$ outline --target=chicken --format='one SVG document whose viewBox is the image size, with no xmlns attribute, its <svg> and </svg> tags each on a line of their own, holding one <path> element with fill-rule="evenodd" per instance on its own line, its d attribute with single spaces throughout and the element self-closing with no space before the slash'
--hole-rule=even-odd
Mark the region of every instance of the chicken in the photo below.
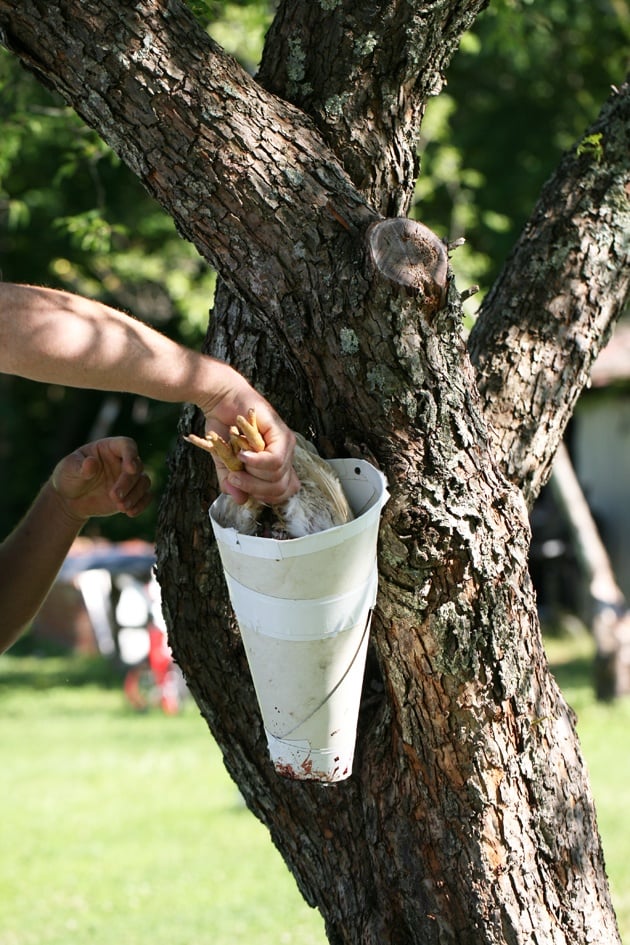
<svg viewBox="0 0 630 945">
<path fill-rule="evenodd" d="M 275 506 L 267 506 L 251 497 L 244 505 L 238 505 L 228 494 L 223 497 L 217 519 L 221 527 L 231 527 L 244 534 L 283 539 L 302 537 L 351 521 L 354 517 L 339 480 L 332 467 L 319 456 L 314 446 L 297 433 L 293 467 L 301 484 L 299 491 L 286 501 Z M 255 411 L 251 408 L 247 418 L 237 416 L 237 425 L 231 428 L 229 443 L 212 431 L 204 439 L 193 434 L 183 437 L 186 441 L 209 452 L 215 452 L 230 470 L 244 468 L 238 454 L 242 450 L 264 451 L 265 443 L 257 428 Z"/>
</svg>

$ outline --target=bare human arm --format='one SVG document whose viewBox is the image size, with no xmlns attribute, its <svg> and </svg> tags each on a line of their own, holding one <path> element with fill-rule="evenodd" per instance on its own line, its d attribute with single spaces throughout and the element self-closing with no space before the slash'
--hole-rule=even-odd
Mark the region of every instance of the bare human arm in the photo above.
<svg viewBox="0 0 630 945">
<path fill-rule="evenodd" d="M 93 516 L 105 516 L 120 512 L 134 518 L 149 504 L 149 479 L 144 473 L 135 442 L 127 437 L 112 437 L 85 445 L 60 461 L 21 522 L 0 546 L 0 653 L 8 648 L 39 610 L 74 540 L 87 520 Z"/>
<path fill-rule="evenodd" d="M 70 293 L 39 287 L 0 283 L 0 371 L 39 381 L 75 387 L 128 392 L 167 402 L 193 402 L 204 412 L 207 427 L 224 436 L 238 414 L 246 415 L 249 408 L 255 408 L 260 431 L 265 441 L 264 452 L 247 454 L 245 469 L 237 474 L 229 473 L 221 461 L 215 458 L 221 488 L 241 503 L 250 495 L 271 505 L 280 502 L 296 492 L 299 484 L 292 466 L 295 437 L 267 401 L 237 372 L 225 363 L 178 345 L 144 323 L 100 303 Z"/>
</svg>

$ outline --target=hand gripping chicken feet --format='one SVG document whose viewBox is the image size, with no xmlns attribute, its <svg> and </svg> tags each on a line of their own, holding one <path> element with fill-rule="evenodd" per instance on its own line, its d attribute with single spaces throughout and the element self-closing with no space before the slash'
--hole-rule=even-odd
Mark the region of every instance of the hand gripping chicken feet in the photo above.
<svg viewBox="0 0 630 945">
<path fill-rule="evenodd" d="M 320 457 L 313 446 L 297 433 L 294 455 L 294 467 L 301 484 L 298 494 L 275 506 L 267 506 L 251 498 L 243 505 L 239 505 L 228 495 L 223 496 L 219 524 L 225 527 L 234 527 L 239 533 L 281 539 L 302 537 L 353 520 L 353 515 L 338 478 L 329 464 Z M 258 430 L 255 411 L 250 408 L 247 418 L 238 415 L 236 425 L 230 428 L 229 443 L 212 431 L 204 439 L 193 434 L 183 437 L 186 441 L 218 456 L 229 469 L 234 471 L 244 468 L 239 456 L 241 450 L 263 451 L 265 447 L 264 441 Z"/>
</svg>

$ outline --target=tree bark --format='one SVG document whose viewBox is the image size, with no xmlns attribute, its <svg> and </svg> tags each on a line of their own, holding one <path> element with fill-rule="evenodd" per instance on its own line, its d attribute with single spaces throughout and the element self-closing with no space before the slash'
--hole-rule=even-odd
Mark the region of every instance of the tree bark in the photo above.
<svg viewBox="0 0 630 945">
<path fill-rule="evenodd" d="M 291 4 L 283 5 L 271 36 L 285 38 L 265 59 L 262 76 L 313 116 L 266 91 L 220 53 L 176 0 L 95 3 L 78 0 L 0 0 L 0 28 L 6 44 L 66 97 L 122 156 L 222 276 L 208 347 L 250 376 L 295 427 L 312 436 L 326 455 L 364 454 L 382 465 L 393 493 L 382 517 L 380 583 L 353 778 L 333 788 L 279 779 L 271 766 L 240 639 L 231 612 L 206 512 L 214 491 L 210 461 L 180 444 L 176 452 L 159 535 L 159 566 L 172 644 L 195 697 L 251 809 L 265 822 L 307 900 L 324 914 L 330 943 L 417 945 L 618 942 L 588 782 L 571 715 L 546 668 L 527 563 L 529 532 L 524 498 L 502 469 L 525 485 L 553 456 L 554 440 L 539 443 L 529 466 L 522 447 L 532 439 L 520 405 L 502 395 L 508 379 L 496 380 L 494 394 L 519 435 L 496 437 L 488 396 L 482 402 L 461 329 L 461 306 L 451 282 L 445 299 L 420 291 L 403 258 L 393 268 L 368 248 L 383 211 L 404 209 L 409 199 L 413 129 L 462 29 L 482 4 L 443 3 L 373 4 L 369 41 L 357 32 L 345 79 L 305 59 L 303 76 L 288 66 L 291 52 L 307 50 L 310 5 L 296 4 L 301 46 L 291 42 Z M 370 19 L 358 4 L 323 2 L 311 6 L 336 14 L 316 34 L 323 63 L 348 42 L 341 26 Z M 375 100 L 360 93 L 359 52 L 371 44 L 392 85 Z M 506 332 L 499 316 L 484 348 L 513 365 L 528 330 Z M 343 122 L 324 107 L 344 80 L 349 94 Z M 539 410 L 533 364 L 524 363 L 522 393 Z M 376 154 L 361 131 L 369 118 L 390 145 Z M 596 252 L 589 263 L 598 278 L 622 257 Z M 561 388 L 569 402 L 586 375 L 566 370 Z M 557 404 L 548 400 L 539 415 L 550 429 Z M 424 41 L 418 61 L 404 38 Z M 402 111 L 393 118 L 385 114 L 398 94 Z M 186 410 L 182 430 L 199 422 Z"/>
<path fill-rule="evenodd" d="M 372 206 L 386 217 L 407 214 L 418 171 L 417 138 L 427 99 L 441 90 L 445 71 L 463 32 L 471 26 L 477 13 L 487 5 L 488 0 L 467 0 L 458 4 L 443 4 L 429 13 L 427 4 L 417 0 L 370 4 L 348 0 L 342 2 L 314 3 L 309 0 L 285 0 L 280 4 L 268 35 L 258 80 L 267 88 L 309 114 L 357 187 Z M 324 37 L 323 42 L 312 42 L 314 36 Z"/>
</svg>

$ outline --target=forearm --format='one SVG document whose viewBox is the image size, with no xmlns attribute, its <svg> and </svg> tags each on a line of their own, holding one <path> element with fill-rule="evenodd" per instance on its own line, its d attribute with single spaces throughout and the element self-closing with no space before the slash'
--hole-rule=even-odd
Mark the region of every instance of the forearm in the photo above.
<svg viewBox="0 0 630 945">
<path fill-rule="evenodd" d="M 127 392 L 171 403 L 194 403 L 204 412 L 207 428 L 225 435 L 239 414 L 246 415 L 250 408 L 255 409 L 266 448 L 249 459 L 244 472 L 234 481 L 226 479 L 227 469 L 219 463 L 217 467 L 221 486 L 242 502 L 250 495 L 265 503 L 276 504 L 293 495 L 299 485 L 292 464 L 294 437 L 269 404 L 240 374 L 225 363 L 181 346 L 144 324 L 123 313 L 96 302 L 66 292 L 0 282 L 0 371 L 38 381 L 74 387 Z"/>
<path fill-rule="evenodd" d="M 84 388 L 125 391 L 168 402 L 193 402 L 209 410 L 213 400 L 221 400 L 235 383 L 245 383 L 231 368 L 213 359 L 182 347 L 148 326 L 125 314 L 102 304 L 65 292 L 35 287 L 0 283 L 0 371 L 44 382 Z"/>
<path fill-rule="evenodd" d="M 0 653 L 12 645 L 39 610 L 74 540 L 84 523 L 68 514 L 54 489 L 48 481 L 43 488 L 24 518 L 12 533 L 0 546 Z"/>
</svg>

